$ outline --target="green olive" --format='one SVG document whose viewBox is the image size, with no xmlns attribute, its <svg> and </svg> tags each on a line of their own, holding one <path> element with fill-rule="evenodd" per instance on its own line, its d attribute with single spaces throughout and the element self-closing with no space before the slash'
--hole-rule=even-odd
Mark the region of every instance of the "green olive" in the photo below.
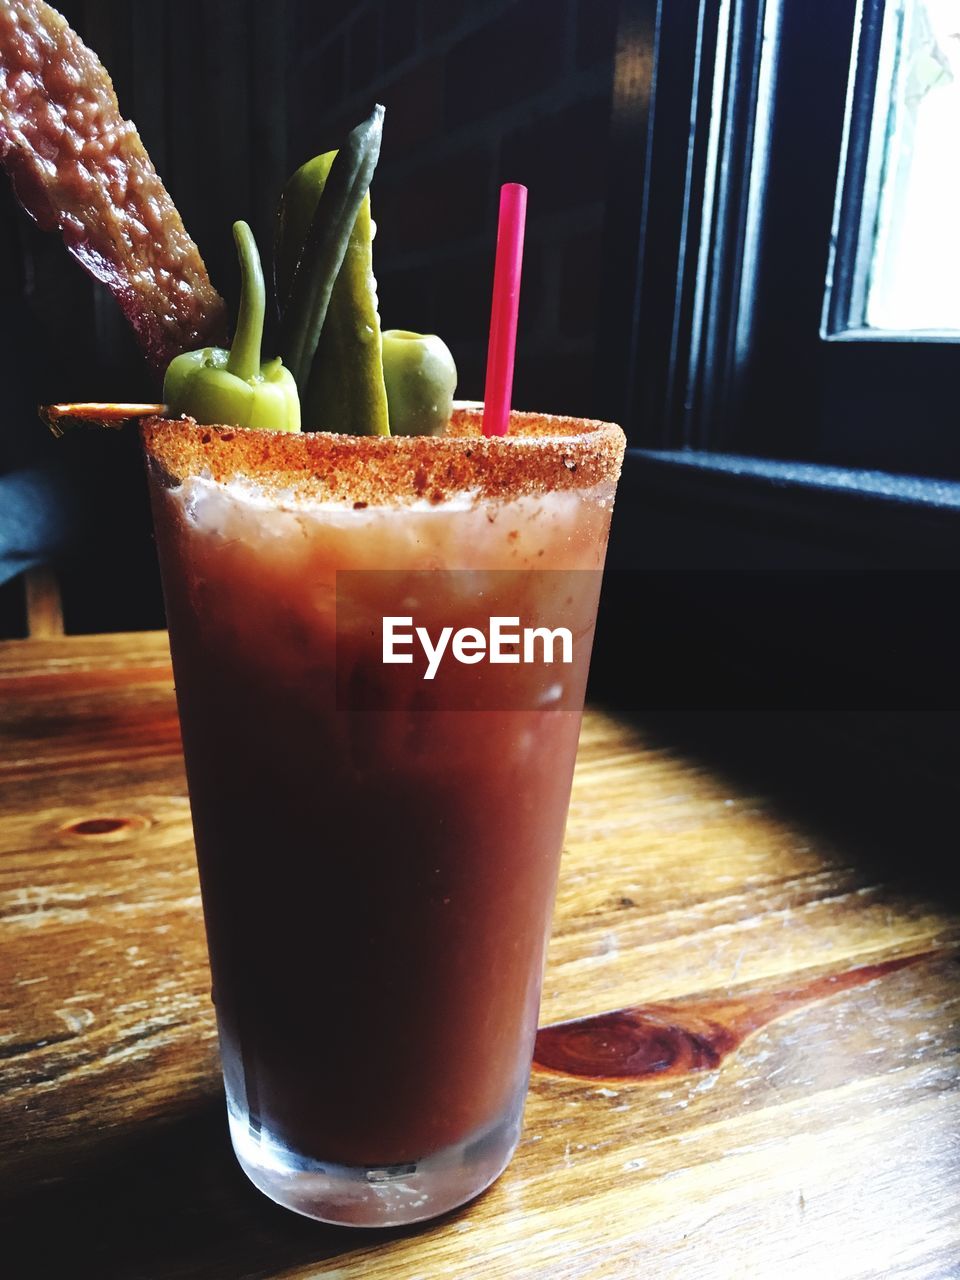
<svg viewBox="0 0 960 1280">
<path fill-rule="evenodd" d="M 383 333 L 383 369 L 387 396 L 390 430 L 392 435 L 435 435 L 441 433 L 449 422 L 457 379 L 457 372 L 453 357 L 445 343 L 435 335 L 424 335 L 402 330 L 390 330 Z"/>
</svg>

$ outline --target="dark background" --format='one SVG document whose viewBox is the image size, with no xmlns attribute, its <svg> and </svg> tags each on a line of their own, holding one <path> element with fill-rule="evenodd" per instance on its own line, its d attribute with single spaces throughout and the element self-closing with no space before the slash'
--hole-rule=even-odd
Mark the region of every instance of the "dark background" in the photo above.
<svg viewBox="0 0 960 1280">
<path fill-rule="evenodd" d="M 285 179 L 302 162 L 333 146 L 381 100 L 388 107 L 381 161 L 374 181 L 375 261 L 383 325 L 441 334 L 456 356 L 462 398 L 481 398 L 498 195 L 502 181 L 521 181 L 530 188 L 515 405 L 578 415 L 596 414 L 594 371 L 618 3 L 614 0 L 374 0 L 368 3 L 236 0 L 164 0 L 132 5 L 122 0 L 65 0 L 58 6 L 111 72 L 123 114 L 133 119 L 221 293 L 235 306 L 238 284 L 230 224 L 239 217 L 250 220 L 265 256 L 271 245 L 276 204 Z M 112 299 L 69 258 L 57 237 L 43 235 L 24 217 L 4 180 L 0 184 L 0 325 L 7 394 L 0 434 L 0 472 L 37 462 L 86 477 L 70 541 L 57 556 L 69 632 L 163 625 L 135 443 L 127 439 L 49 441 L 35 416 L 35 404 L 63 400 L 153 397 L 156 391 Z M 18 581 L 0 589 L 0 636 L 24 633 L 23 588 Z"/>
<path fill-rule="evenodd" d="M 503 181 L 524 181 L 530 191 L 522 302 L 522 359 L 517 363 L 516 404 L 583 415 L 590 410 L 610 124 L 617 0 L 472 0 L 376 0 L 364 3 L 203 0 L 191 5 L 188 29 L 178 0 L 136 6 L 114 0 L 65 0 L 59 7 L 111 71 L 123 113 L 133 118 L 220 291 L 234 302 L 237 281 L 231 222 L 248 218 L 265 253 L 272 242 L 274 212 L 284 180 L 300 163 L 337 144 L 378 100 L 387 104 L 383 149 L 373 188 L 376 266 L 384 326 L 439 332 L 455 352 L 463 397 L 481 397 L 498 193 Z M 4 187 L 4 312 L 14 331 L 31 324 L 20 345 L 23 353 L 56 343 L 57 363 L 42 360 L 26 375 L 44 397 L 108 390 L 145 386 L 131 342 L 57 241 L 30 228 Z M 5 460 L 13 456 L 4 431 Z"/>
</svg>

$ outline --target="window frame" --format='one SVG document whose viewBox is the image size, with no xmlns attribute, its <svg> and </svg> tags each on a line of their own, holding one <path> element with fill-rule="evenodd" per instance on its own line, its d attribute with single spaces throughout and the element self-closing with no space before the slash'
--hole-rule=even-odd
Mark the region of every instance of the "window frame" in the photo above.
<svg viewBox="0 0 960 1280">
<path fill-rule="evenodd" d="M 960 477 L 960 433 L 944 431 L 957 356 L 943 334 L 881 334 L 841 326 L 849 311 L 884 0 L 694 0 L 686 5 L 657 0 L 623 0 L 615 68 L 612 163 L 596 397 L 605 415 L 625 423 L 631 444 L 651 450 L 687 449 L 935 477 Z"/>
</svg>

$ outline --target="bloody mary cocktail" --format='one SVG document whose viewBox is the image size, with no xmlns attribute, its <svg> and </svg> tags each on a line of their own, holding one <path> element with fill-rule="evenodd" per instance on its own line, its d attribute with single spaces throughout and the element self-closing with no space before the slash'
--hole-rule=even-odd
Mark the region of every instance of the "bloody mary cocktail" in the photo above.
<svg viewBox="0 0 960 1280">
<path fill-rule="evenodd" d="M 483 438 L 477 413 L 458 411 L 445 436 L 402 439 L 268 433 L 153 420 L 143 427 L 169 622 L 232 1135 L 239 1160 L 254 1182 L 280 1203 L 323 1220 L 376 1226 L 429 1218 L 479 1193 L 504 1168 L 517 1141 L 536 1028 L 541 979 L 577 742 L 603 558 L 624 442 L 619 427 L 515 413 L 507 438 Z M 495 615 L 571 630 L 569 663 L 445 666 L 442 681 L 425 681 L 416 666 L 383 666 L 382 618 L 405 613 L 432 633 Z M 569 590 L 556 590 L 558 574 L 569 574 Z"/>
</svg>

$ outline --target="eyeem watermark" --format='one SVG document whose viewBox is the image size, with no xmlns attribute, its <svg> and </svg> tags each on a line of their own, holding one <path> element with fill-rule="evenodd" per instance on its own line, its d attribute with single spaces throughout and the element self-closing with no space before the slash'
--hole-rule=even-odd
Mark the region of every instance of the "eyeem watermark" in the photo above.
<svg viewBox="0 0 960 1280">
<path fill-rule="evenodd" d="M 447 711 L 581 711 L 600 587 L 599 570 L 542 570 L 525 567 L 513 569 L 338 570 L 336 577 L 336 645 L 334 673 L 337 709 L 350 713 L 366 711 L 397 713 L 409 727 L 410 717 Z"/>
<path fill-rule="evenodd" d="M 422 679 L 433 681 L 446 655 L 463 665 L 473 665 L 486 661 L 493 664 L 573 663 L 573 636 L 569 627 L 521 627 L 520 616 L 491 616 L 487 631 L 469 626 L 455 630 L 452 626 L 443 626 L 433 639 L 426 627 L 414 625 L 413 616 L 389 615 L 382 618 L 382 660 L 385 665 L 410 665 L 414 663 L 414 648 L 419 645 L 426 660 Z"/>
</svg>

